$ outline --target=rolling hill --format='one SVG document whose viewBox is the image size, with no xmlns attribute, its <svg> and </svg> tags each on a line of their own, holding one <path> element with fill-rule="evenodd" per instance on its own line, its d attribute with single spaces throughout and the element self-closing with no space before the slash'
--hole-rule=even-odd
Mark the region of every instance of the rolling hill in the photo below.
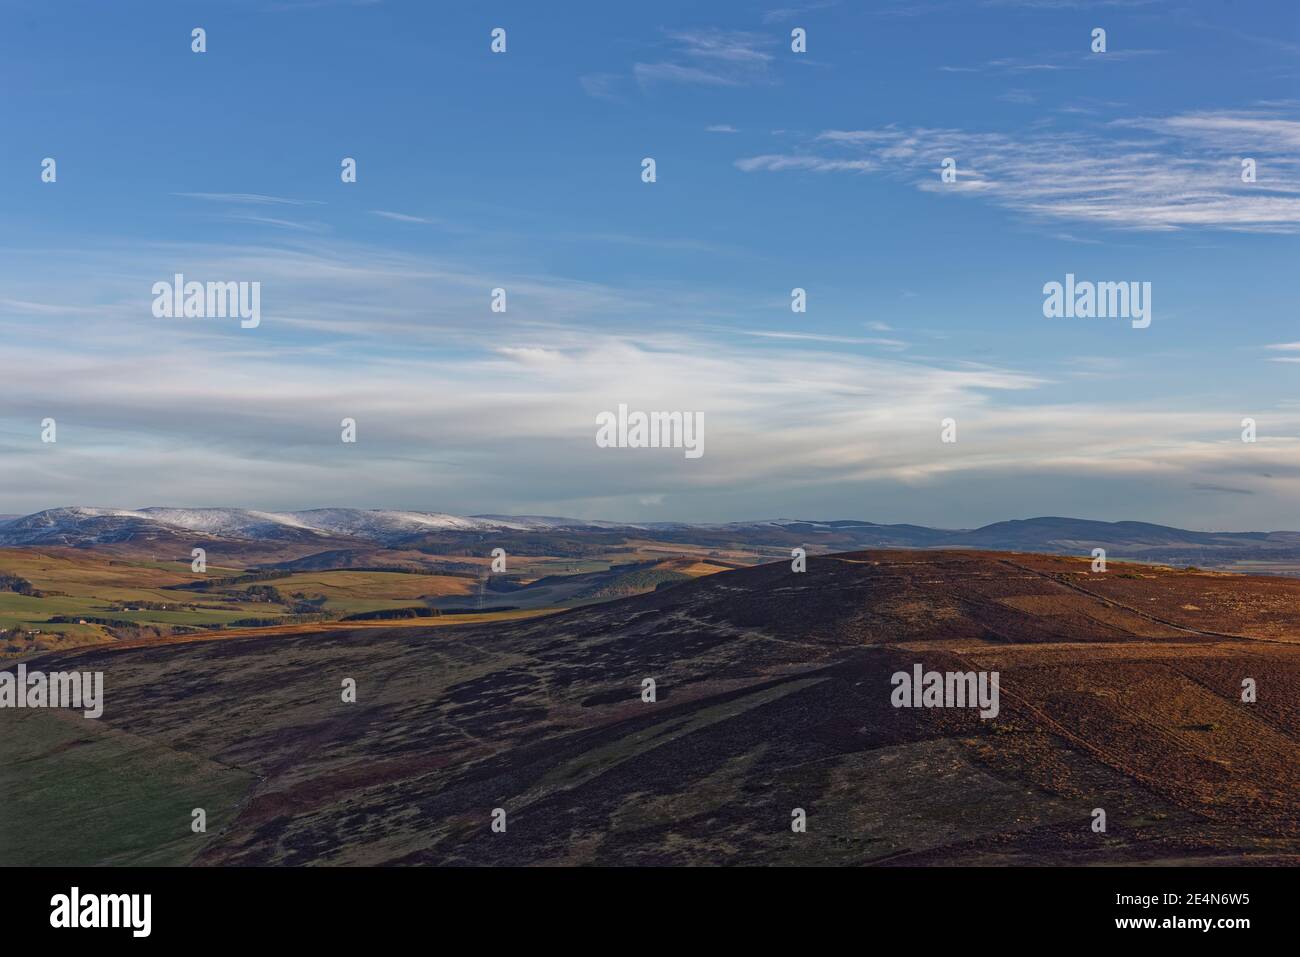
<svg viewBox="0 0 1300 957">
<path fill-rule="evenodd" d="M 319 625 L 276 636 L 186 638 L 46 655 L 27 667 L 103 671 L 107 698 L 101 720 L 50 710 L 0 711 L 0 861 L 33 864 L 825 864 L 1300 863 L 1300 581 L 1114 564 L 1100 575 L 1079 559 L 990 552 L 884 550 L 811 557 L 803 574 L 783 562 L 710 574 L 655 592 L 508 623 L 352 630 Z M 895 708 L 891 675 L 915 667 L 1000 674 L 1000 711 L 990 720 L 967 708 Z M 208 833 L 189 832 L 194 807 L 208 811 Z M 344 703 L 339 687 L 355 680 L 357 702 Z M 807 833 L 791 831 L 794 810 L 806 813 Z M 1241 700 L 1245 678 L 1257 683 L 1257 701 Z M 490 828 L 497 808 L 507 815 L 504 833 Z M 645 679 L 656 682 L 655 701 L 642 699 Z M 1106 811 L 1106 831 L 1093 830 L 1096 809 Z"/>
</svg>

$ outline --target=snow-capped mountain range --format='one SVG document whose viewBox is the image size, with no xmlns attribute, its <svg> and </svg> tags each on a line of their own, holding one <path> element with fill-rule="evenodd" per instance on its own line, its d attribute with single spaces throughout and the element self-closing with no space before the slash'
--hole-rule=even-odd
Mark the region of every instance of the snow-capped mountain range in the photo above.
<svg viewBox="0 0 1300 957">
<path fill-rule="evenodd" d="M 570 519 L 534 516 L 509 517 L 503 516 L 465 517 L 447 514 L 407 511 L 328 508 L 289 512 L 274 512 L 233 508 L 173 508 L 155 507 L 132 509 L 73 506 L 41 511 L 30 515 L 0 521 L 0 545 L 82 545 L 119 542 L 151 533 L 184 533 L 224 539 L 259 541 L 309 540 L 313 537 L 356 539 L 384 545 L 427 532 L 521 531 L 566 528 L 611 527 L 606 523 L 588 523 Z"/>
<path fill-rule="evenodd" d="M 1103 522 L 1071 518 L 1045 517 L 1000 522 L 974 529 L 941 529 L 905 524 L 888 525 L 856 520 L 820 521 L 785 519 L 709 524 L 662 522 L 636 524 L 542 516 L 477 515 L 463 516 L 432 512 L 330 508 L 278 512 L 233 508 L 150 508 L 130 509 L 74 506 L 0 518 L 0 546 L 143 547 L 152 552 L 220 541 L 247 552 L 289 551 L 301 554 L 340 549 L 425 549 L 431 545 L 482 545 L 484 538 L 513 541 L 516 548 L 533 547 L 537 536 L 587 540 L 601 547 L 615 535 L 713 547 L 815 548 L 822 551 L 848 551 L 866 548 L 950 548 L 1004 550 L 1086 555 L 1099 545 L 1114 557 L 1225 566 L 1240 561 L 1285 562 L 1300 569 L 1300 532 L 1200 532 L 1140 522 Z"/>
</svg>

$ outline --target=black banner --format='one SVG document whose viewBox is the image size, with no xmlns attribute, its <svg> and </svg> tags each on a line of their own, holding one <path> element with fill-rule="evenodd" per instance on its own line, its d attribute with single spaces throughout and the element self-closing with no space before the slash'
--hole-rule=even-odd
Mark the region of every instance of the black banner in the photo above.
<svg viewBox="0 0 1300 957">
<path fill-rule="evenodd" d="M 373 939 L 374 933 L 427 934 L 431 928 L 492 940 L 554 938 L 561 933 L 611 940 L 609 933 L 660 938 L 669 924 L 680 930 L 687 922 L 740 938 L 807 934 L 811 921 L 819 932 L 894 933 L 909 927 L 927 940 L 1007 939 L 1032 934 L 1058 941 L 1095 940 L 1178 941 L 1198 938 L 1226 944 L 1294 931 L 1294 873 L 1286 869 L 1195 868 L 1035 869 L 944 868 L 938 869 L 250 869 L 11 869 L 3 872 L 7 940 L 77 938 L 79 943 L 116 941 L 133 944 L 279 942 L 332 944 Z"/>
</svg>

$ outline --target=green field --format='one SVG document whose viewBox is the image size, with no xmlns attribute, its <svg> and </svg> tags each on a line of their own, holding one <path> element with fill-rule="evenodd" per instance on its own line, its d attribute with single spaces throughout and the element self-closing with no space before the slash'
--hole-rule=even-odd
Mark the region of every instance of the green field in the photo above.
<svg viewBox="0 0 1300 957">
<path fill-rule="evenodd" d="M 70 712 L 5 709 L 0 716 L 0 866 L 182 865 L 191 862 L 210 838 L 233 819 L 238 805 L 256 782 L 255 775 L 130 734 Z M 195 807 L 206 811 L 206 833 L 196 833 L 190 828 Z"/>
<path fill-rule="evenodd" d="M 43 595 L 38 597 L 0 590 L 0 656 L 11 656 L 137 636 L 136 629 L 145 629 L 144 634 L 168 635 L 180 631 L 228 626 L 251 619 L 279 623 L 318 618 L 331 619 L 359 613 L 421 604 L 424 597 L 468 594 L 476 585 L 473 579 L 431 574 L 346 570 L 299 573 L 257 581 L 224 582 L 204 591 L 172 587 L 193 582 L 231 580 L 247 573 L 244 569 L 210 566 L 206 575 L 195 574 L 186 564 L 110 559 L 91 550 L 46 552 L 22 549 L 0 549 L 0 572 L 26 580 Z M 262 601 L 246 593 L 250 587 L 275 589 L 261 592 Z M 71 618 L 70 622 L 52 622 L 59 617 Z"/>
<path fill-rule="evenodd" d="M 481 605 L 518 607 L 531 610 L 608 600 L 725 568 L 689 550 L 633 544 L 612 549 L 608 556 L 577 558 L 530 555 L 510 555 L 507 575 L 521 588 L 482 588 L 481 578 L 440 572 L 440 565 L 410 571 L 338 569 L 283 572 L 210 565 L 206 574 L 195 573 L 187 563 L 132 560 L 92 549 L 0 549 L 0 574 L 26 581 L 39 595 L 0 590 L 0 659 L 111 641 L 170 637 L 208 629 L 294 626 L 395 609 L 427 606 L 465 610 Z M 462 556 L 445 559 L 449 571 L 466 566 Z M 470 563 L 487 575 L 489 563 Z M 11 582 L 9 586 L 24 590 L 28 586 Z"/>
</svg>

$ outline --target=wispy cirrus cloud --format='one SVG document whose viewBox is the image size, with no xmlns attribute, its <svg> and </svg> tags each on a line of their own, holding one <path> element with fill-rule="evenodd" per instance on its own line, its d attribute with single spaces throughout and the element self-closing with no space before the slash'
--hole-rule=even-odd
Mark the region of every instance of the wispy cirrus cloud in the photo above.
<svg viewBox="0 0 1300 957">
<path fill-rule="evenodd" d="M 943 368 L 815 349 L 839 344 L 834 337 L 803 337 L 794 350 L 778 338 L 751 344 L 736 332 L 675 330 L 633 319 L 622 330 L 610 317 L 664 313 L 645 292 L 515 273 L 510 314 L 494 316 L 491 336 L 483 336 L 490 277 L 463 264 L 362 246 L 320 243 L 293 248 L 170 245 L 98 254 L 92 260 L 48 267 L 75 271 L 77 298 L 92 304 L 76 309 L 23 298 L 0 306 L 0 330 L 40 313 L 50 340 L 28 340 L 0 356 L 0 485 L 22 491 L 18 509 L 89 498 L 167 500 L 169 486 L 192 500 L 226 498 L 235 487 L 247 501 L 355 502 L 359 477 L 370 500 L 432 504 L 431 495 L 465 510 L 520 498 L 513 478 L 526 466 L 533 501 L 577 501 L 601 489 L 628 488 L 628 495 L 655 495 L 695 487 L 726 489 L 740 467 L 755 480 L 786 468 L 767 453 L 770 441 L 798 441 L 801 454 L 824 456 L 806 430 L 832 435 L 849 419 L 866 416 L 887 394 L 895 415 L 925 416 L 944 404 L 979 404 L 987 393 L 1031 388 L 1035 378 L 1011 370 Z M 601 454 L 592 441 L 595 414 L 618 403 L 706 410 L 718 441 L 717 463 L 683 473 L 679 459 L 635 460 Z M 230 322 L 157 320 L 150 315 L 150 279 L 173 267 L 195 276 L 250 276 L 262 281 L 264 320 L 258 335 L 244 335 Z M 335 427 L 343 414 L 362 422 L 365 457 L 341 458 Z M 61 424 L 60 455 L 38 456 L 39 438 L 25 426 L 53 414 Z M 839 451 L 813 468 L 842 469 Z M 95 493 L 78 486 L 78 476 L 95 475 Z M 438 322 L 429 322 L 429 300 L 438 302 Z M 805 384 L 820 383 L 810 406 Z M 35 286 L 48 287 L 50 276 L 32 276 Z M 589 479 L 575 482 L 574 463 Z"/>
<path fill-rule="evenodd" d="M 674 83 L 716 86 L 744 86 L 742 79 L 736 76 L 700 66 L 668 62 L 658 63 L 636 63 L 633 67 L 633 77 L 643 86 L 659 83 Z"/>
<path fill-rule="evenodd" d="M 371 214 L 383 218 L 399 222 L 417 224 L 435 224 L 439 221 L 431 218 L 386 210 L 370 210 Z"/>
<path fill-rule="evenodd" d="M 657 57 L 635 61 L 627 74 L 604 72 L 579 76 L 579 83 L 589 97 L 614 102 L 623 102 L 628 91 L 634 87 L 646 91 L 661 85 L 679 85 L 724 88 L 738 88 L 775 82 L 772 69 L 778 37 L 766 33 L 714 28 L 666 31 L 663 40 L 656 48 Z M 710 131 L 732 131 L 721 127 Z"/>
<path fill-rule="evenodd" d="M 753 337 L 798 342 L 809 342 L 823 344 L 840 344 L 878 346 L 893 350 L 903 350 L 909 345 L 903 340 L 877 337 L 861 337 L 832 335 L 802 332 L 751 330 L 742 330 L 742 334 Z"/>
<path fill-rule="evenodd" d="M 324 232 L 330 228 L 327 224 L 314 221 L 300 221 L 248 213 L 233 213 L 219 218 L 229 221 L 258 226 L 266 226 L 304 232 Z"/>
<path fill-rule="evenodd" d="M 324 201 L 287 198 L 260 194 L 220 192 L 179 192 L 172 194 L 177 196 L 214 202 L 248 205 L 281 205 L 304 206 L 324 205 Z"/>
<path fill-rule="evenodd" d="M 736 167 L 745 172 L 766 171 L 804 170 L 815 172 L 866 172 L 878 169 L 880 164 L 876 160 L 864 159 L 839 159 L 814 155 L 784 154 L 764 154 L 735 161 Z"/>
<path fill-rule="evenodd" d="M 998 96 L 1000 100 L 1014 104 L 1027 105 L 1033 104 L 1037 102 L 1037 97 L 1027 91 L 1019 89 L 1012 89 Z"/>
<path fill-rule="evenodd" d="M 1152 5 L 1167 4 L 1169 0 L 982 0 L 983 6 L 994 7 L 1016 7 L 1047 10 L 1103 8 L 1135 8 Z"/>
<path fill-rule="evenodd" d="M 937 68 L 942 72 L 981 72 L 1011 74 L 1026 74 L 1098 68 L 1108 64 L 1158 55 L 1166 52 L 1158 49 L 1135 49 L 1111 49 L 1104 53 L 1093 53 L 1088 50 L 1078 51 L 1061 51 L 1033 56 L 1000 57 L 964 65 L 943 65 Z"/>
<path fill-rule="evenodd" d="M 669 32 L 667 38 L 672 47 L 671 58 L 654 62 L 638 62 L 633 65 L 632 75 L 642 87 L 663 83 L 672 83 L 732 87 L 746 86 L 772 82 L 771 68 L 776 37 L 763 33 L 709 28 Z"/>
<path fill-rule="evenodd" d="M 1201 111 L 1160 118 L 1115 119 L 1113 126 L 1148 130 L 1168 136 L 1182 138 L 1196 145 L 1205 146 L 1215 143 L 1230 143 L 1234 150 L 1254 150 L 1270 155 L 1277 153 L 1300 153 L 1300 120 L 1287 118 L 1265 110 L 1248 111 Z"/>
<path fill-rule="evenodd" d="M 612 102 L 621 102 L 623 98 L 621 92 L 625 79 L 621 74 L 603 73 L 596 73 L 579 76 L 579 83 L 586 94 L 595 99 L 606 100 Z"/>
<path fill-rule="evenodd" d="M 745 67 L 764 69 L 773 59 L 773 54 L 767 51 L 775 43 L 771 36 L 759 33 L 713 28 L 711 29 L 669 32 L 669 39 L 678 45 L 680 54 L 698 61 L 737 64 Z"/>
<path fill-rule="evenodd" d="M 794 18 L 838 6 L 838 0 L 814 0 L 814 2 L 809 2 L 782 8 L 775 8 L 764 12 L 762 19 L 763 24 L 770 24 L 788 21 Z"/>
<path fill-rule="evenodd" d="M 1268 350 L 1289 353 L 1300 353 L 1300 342 L 1287 342 L 1283 343 L 1270 344 L 1266 347 Z M 1268 357 L 1270 361 L 1280 363 L 1287 363 L 1291 364 L 1300 363 L 1300 355 L 1286 355 L 1284 356 L 1272 356 Z"/>
<path fill-rule="evenodd" d="M 162 244 L 7 260 L 0 329 L 9 345 L 0 355 L 0 479 L 9 511 L 89 500 L 189 504 L 251 504 L 263 506 L 376 505 L 470 512 L 503 507 L 635 519 L 643 500 L 665 495 L 677 518 L 743 517 L 777 496 L 790 508 L 860 514 L 863 493 L 904 495 L 918 487 L 969 491 L 972 482 L 987 483 L 990 519 L 1018 513 L 1024 482 L 1069 501 L 1062 483 L 1154 489 L 1167 477 L 1233 487 L 1262 470 L 1276 476 L 1252 501 L 1267 509 L 1300 493 L 1300 441 L 1280 437 L 1300 428 L 1300 408 L 1269 410 L 1269 431 L 1245 458 L 1235 427 L 1213 403 L 1134 407 L 1128 396 L 1047 403 L 1048 378 L 1009 366 L 845 349 L 850 344 L 901 350 L 903 340 L 800 329 L 719 328 L 683 307 L 683 290 L 583 282 L 511 267 L 509 314 L 489 314 L 486 295 L 503 267 L 312 238 L 290 245 Z M 706 414 L 708 454 L 687 470 L 680 456 L 610 455 L 593 444 L 595 415 L 622 402 L 638 408 L 697 409 Z M 174 270 L 190 275 L 257 279 L 263 283 L 263 323 L 255 333 L 221 321 L 157 320 L 150 315 L 150 283 Z M 949 447 L 938 442 L 939 421 L 951 414 L 972 441 Z M 337 441 L 342 416 L 358 419 L 362 456 Z M 60 422 L 59 446 L 42 447 L 36 425 L 48 414 Z M 39 291 L 53 289 L 65 298 L 46 304 Z M 34 316 L 45 334 L 26 335 Z M 677 324 L 661 318 L 686 311 Z"/>
<path fill-rule="evenodd" d="M 1019 135 L 951 129 L 888 127 L 863 130 L 827 130 L 805 142 L 800 152 L 743 157 L 734 162 L 741 171 L 874 172 L 909 179 L 921 190 L 976 195 L 1003 207 L 1038 218 L 1072 221 L 1119 229 L 1166 231 L 1193 228 L 1289 233 L 1300 230 L 1300 121 L 1273 110 L 1189 112 L 1173 116 L 1129 118 L 1089 129 L 1062 132 L 1036 130 Z M 939 180 L 939 165 L 946 156 L 958 160 L 958 181 L 946 185 Z M 1257 162 L 1257 183 L 1242 183 L 1241 160 L 1249 156 Z"/>
</svg>

